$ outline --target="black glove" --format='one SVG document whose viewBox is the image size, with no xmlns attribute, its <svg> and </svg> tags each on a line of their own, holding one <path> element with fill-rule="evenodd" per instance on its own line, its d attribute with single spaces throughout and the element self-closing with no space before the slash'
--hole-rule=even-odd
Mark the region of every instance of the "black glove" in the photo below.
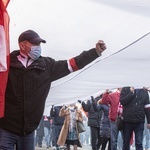
<svg viewBox="0 0 150 150">
<path fill-rule="evenodd" d="M 80 100 L 77 101 L 81 104 L 83 102 Z"/>
<path fill-rule="evenodd" d="M 91 96 L 92 103 L 93 102 L 95 102 L 95 100 L 93 96 Z"/>
</svg>

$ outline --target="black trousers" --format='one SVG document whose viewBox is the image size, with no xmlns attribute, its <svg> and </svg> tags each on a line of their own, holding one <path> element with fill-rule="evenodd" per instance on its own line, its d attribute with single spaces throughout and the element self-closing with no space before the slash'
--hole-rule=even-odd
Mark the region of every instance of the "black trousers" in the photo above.
<svg viewBox="0 0 150 150">
<path fill-rule="evenodd" d="M 62 125 L 54 125 L 53 130 L 53 136 L 52 145 L 57 147 L 57 141 L 62 127 Z"/>
<path fill-rule="evenodd" d="M 91 132 L 91 142 L 92 150 L 98 150 L 100 147 L 102 143 L 102 142 L 99 132 L 100 132 L 100 128 L 98 127 L 94 127 L 90 126 Z"/>
<path fill-rule="evenodd" d="M 107 142 L 108 144 L 108 149 L 106 150 L 111 150 L 111 147 L 110 138 L 108 138 L 102 137 L 102 143 L 101 150 L 105 150 L 106 148 Z"/>
</svg>

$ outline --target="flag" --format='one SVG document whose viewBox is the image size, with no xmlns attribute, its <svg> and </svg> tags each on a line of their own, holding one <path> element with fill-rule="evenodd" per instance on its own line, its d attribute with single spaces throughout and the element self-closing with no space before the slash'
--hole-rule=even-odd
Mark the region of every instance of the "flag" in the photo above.
<svg viewBox="0 0 150 150">
<path fill-rule="evenodd" d="M 7 12 L 6 8 L 9 2 L 9 0 L 0 0 L 0 118 L 3 117 L 4 117 L 5 100 L 5 92 L 7 81 L 8 76 L 9 62 L 10 47 L 9 40 L 9 16 Z"/>
</svg>

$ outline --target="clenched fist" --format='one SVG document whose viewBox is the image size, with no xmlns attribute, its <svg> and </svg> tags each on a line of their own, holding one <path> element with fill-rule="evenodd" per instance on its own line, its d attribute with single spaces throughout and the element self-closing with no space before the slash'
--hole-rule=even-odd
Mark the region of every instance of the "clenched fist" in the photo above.
<svg viewBox="0 0 150 150">
<path fill-rule="evenodd" d="M 100 40 L 96 43 L 96 51 L 100 56 L 101 54 L 106 48 L 106 43 L 105 45 L 104 41 Z"/>
</svg>

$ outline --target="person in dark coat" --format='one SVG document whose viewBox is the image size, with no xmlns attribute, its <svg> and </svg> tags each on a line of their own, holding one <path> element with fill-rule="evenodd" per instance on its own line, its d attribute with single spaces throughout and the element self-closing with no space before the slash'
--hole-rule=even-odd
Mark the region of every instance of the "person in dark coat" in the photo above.
<svg viewBox="0 0 150 150">
<path fill-rule="evenodd" d="M 100 148 L 101 144 L 102 140 L 101 142 L 100 131 L 99 133 L 100 129 L 100 124 L 102 113 L 102 111 L 96 112 L 93 107 L 92 102 L 92 96 L 91 99 L 86 102 L 83 101 L 83 102 L 80 100 L 77 101 L 80 103 L 81 103 L 82 107 L 85 112 L 88 112 L 88 126 L 90 127 L 91 133 L 91 142 L 92 150 L 98 150 Z M 99 97 L 98 97 L 94 99 L 97 100 L 95 101 L 99 100 Z"/>
<path fill-rule="evenodd" d="M 63 116 L 59 116 L 59 113 L 62 107 L 63 106 L 56 106 L 52 105 L 52 107 L 50 111 L 50 115 L 53 119 L 53 149 L 58 149 L 59 145 L 57 145 L 58 138 L 64 122 L 65 117 Z"/>
<path fill-rule="evenodd" d="M 109 112 L 109 105 L 107 104 L 101 104 L 101 98 L 97 103 L 94 101 L 92 102 L 94 110 L 97 111 L 101 111 L 101 110 L 103 111 L 101 120 L 100 125 L 100 136 L 102 140 L 102 143 L 101 150 L 105 150 L 108 142 L 108 150 L 112 149 L 111 148 L 110 133 L 110 121 L 108 116 Z"/>
<path fill-rule="evenodd" d="M 26 30 L 19 35 L 18 42 L 19 50 L 15 50 L 10 53 L 10 63 L 8 77 L 5 94 L 5 100 L 4 117 L 0 118 L 0 149 L 15 149 L 28 150 L 34 150 L 34 143 L 35 131 L 40 121 L 44 111 L 45 103 L 51 87 L 52 82 L 57 80 L 68 75 L 73 72 L 83 68 L 90 63 L 97 59 L 102 53 L 106 48 L 105 44 L 101 39 L 96 43 L 95 47 L 87 51 L 84 51 L 80 54 L 67 60 L 56 60 L 52 58 L 47 56 L 45 57 L 41 56 L 42 49 L 41 44 L 47 42 L 39 36 L 35 31 L 31 30 Z M 58 43 L 59 50 L 60 49 L 59 42 Z"/>
<path fill-rule="evenodd" d="M 37 129 L 36 130 L 36 142 L 35 140 L 36 144 L 35 145 L 39 146 L 37 147 L 42 147 L 43 137 L 45 136 L 44 133 L 44 116 L 42 116 L 42 117 L 39 124 Z"/>
<path fill-rule="evenodd" d="M 130 150 L 130 141 L 133 131 L 135 135 L 135 144 L 136 150 L 142 150 L 143 148 L 142 144 L 143 140 L 143 133 L 144 129 L 145 115 L 147 119 L 147 127 L 150 128 L 150 104 L 149 97 L 147 89 L 143 88 L 139 89 L 134 89 L 134 87 L 123 87 L 120 97 L 120 102 L 123 106 L 123 116 L 124 120 L 123 131 L 123 150 Z"/>
</svg>

